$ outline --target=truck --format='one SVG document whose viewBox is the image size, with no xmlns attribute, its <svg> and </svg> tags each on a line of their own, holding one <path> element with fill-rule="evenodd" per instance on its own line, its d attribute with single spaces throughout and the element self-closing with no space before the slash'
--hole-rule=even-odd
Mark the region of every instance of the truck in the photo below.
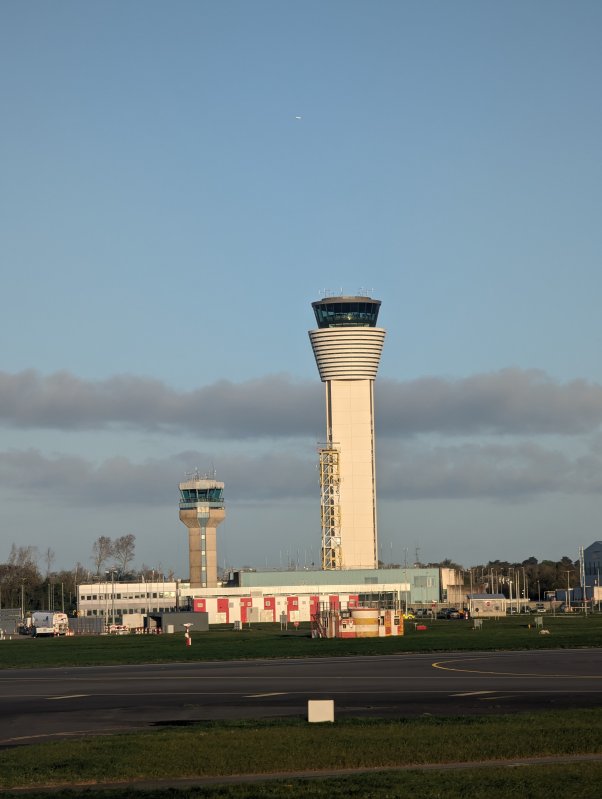
<svg viewBox="0 0 602 799">
<path fill-rule="evenodd" d="M 52 611 L 36 611 L 31 614 L 31 627 L 33 636 L 55 636 L 66 635 L 69 629 L 68 618 L 65 613 Z"/>
</svg>

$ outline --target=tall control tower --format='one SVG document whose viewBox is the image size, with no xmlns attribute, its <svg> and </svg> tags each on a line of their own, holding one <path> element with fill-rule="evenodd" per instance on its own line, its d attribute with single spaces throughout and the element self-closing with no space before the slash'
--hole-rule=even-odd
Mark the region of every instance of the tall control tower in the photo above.
<svg viewBox="0 0 602 799">
<path fill-rule="evenodd" d="M 179 484 L 180 495 L 179 518 L 187 526 L 189 535 L 189 552 L 190 588 L 217 587 L 217 557 L 216 528 L 225 519 L 224 492 L 224 483 L 217 481 L 212 477 L 195 472 L 190 479 Z"/>
<path fill-rule="evenodd" d="M 312 303 L 318 328 L 308 332 L 321 379 L 326 386 L 326 441 L 320 448 L 321 521 L 322 529 L 322 569 L 378 568 L 377 543 L 374 420 L 374 384 L 386 332 L 376 325 L 381 302 L 366 296 L 332 296 Z"/>
</svg>

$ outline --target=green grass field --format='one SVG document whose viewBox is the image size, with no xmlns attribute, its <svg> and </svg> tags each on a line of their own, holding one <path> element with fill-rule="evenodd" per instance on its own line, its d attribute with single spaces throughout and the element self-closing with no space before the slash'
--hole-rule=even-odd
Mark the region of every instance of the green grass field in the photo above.
<svg viewBox="0 0 602 799">
<path fill-rule="evenodd" d="M 323 657 L 465 650 L 541 649 L 602 646 L 602 613 L 588 617 L 550 616 L 544 620 L 548 635 L 540 635 L 529 617 L 509 617 L 497 621 L 485 620 L 481 630 L 475 630 L 471 621 L 430 621 L 425 631 L 416 631 L 412 622 L 406 622 L 406 634 L 400 638 L 356 639 L 311 639 L 309 625 L 301 625 L 298 630 L 281 630 L 279 624 L 258 624 L 240 631 L 233 631 L 232 626 L 216 627 L 207 632 L 192 632 L 192 647 L 186 647 L 182 633 L 159 636 L 134 635 L 120 636 L 87 636 L 63 638 L 33 638 L 15 636 L 10 640 L 0 641 L 0 668 L 14 668 L 149 663 L 179 661 L 216 660 L 286 657 Z"/>
<path fill-rule="evenodd" d="M 55 791 L 50 794 L 45 791 L 19 791 L 17 795 L 23 799 L 74 799 L 98 797 L 109 799 L 281 799 L 358 799 L 465 799 L 512 796 L 520 799 L 599 799 L 599 786 L 602 780 L 602 765 L 597 763 L 582 764 L 479 769 L 473 768 L 460 771 L 396 772 L 365 774 L 339 778 L 323 778 L 305 781 L 291 779 L 257 783 L 201 788 L 136 790 L 126 786 L 120 789 L 97 792 L 82 788 Z"/>
<path fill-rule="evenodd" d="M 206 722 L 185 728 L 165 729 L 48 743 L 0 751 L 0 786 L 4 789 L 17 786 L 32 787 L 51 784 L 87 783 L 99 785 L 108 782 L 283 772 L 353 768 L 386 768 L 434 763 L 438 764 L 509 758 L 602 752 L 602 708 L 587 710 L 572 710 L 488 717 L 344 720 L 331 724 L 308 724 L 302 719 L 247 722 Z M 394 782 L 402 782 L 406 776 L 394 775 Z"/>
<path fill-rule="evenodd" d="M 308 725 L 303 719 L 226 723 L 204 723 L 185 728 L 173 728 L 39 744 L 0 750 L 0 788 L 6 791 L 19 786 L 19 795 L 28 799 L 49 795 L 40 786 L 60 786 L 52 794 L 60 799 L 79 797 L 152 797 L 167 799 L 274 797 L 393 797 L 470 799 L 492 794 L 547 799 L 599 797 L 602 764 L 595 762 L 562 765 L 468 768 L 462 770 L 382 771 L 370 774 L 369 769 L 498 759 L 602 752 L 602 709 L 581 710 L 488 717 L 343 720 L 331 725 Z M 550 634 L 540 635 L 528 617 L 486 621 L 479 632 L 468 621 L 432 621 L 422 633 L 408 621 L 404 638 L 333 640 L 312 639 L 308 624 L 286 632 L 277 625 L 260 624 L 234 632 L 230 626 L 192 634 L 192 647 L 186 647 L 182 633 L 162 636 L 90 636 L 50 639 L 14 638 L 0 642 L 0 668 L 10 668 L 288 657 L 323 657 L 421 652 L 598 647 L 602 645 L 602 616 L 548 617 L 543 621 Z M 219 775 L 254 774 L 306 770 L 334 770 L 349 767 L 365 768 L 367 773 L 350 776 L 260 781 L 247 784 L 141 789 L 126 785 L 128 781 Z M 99 790 L 105 782 L 124 781 L 124 788 Z"/>
</svg>

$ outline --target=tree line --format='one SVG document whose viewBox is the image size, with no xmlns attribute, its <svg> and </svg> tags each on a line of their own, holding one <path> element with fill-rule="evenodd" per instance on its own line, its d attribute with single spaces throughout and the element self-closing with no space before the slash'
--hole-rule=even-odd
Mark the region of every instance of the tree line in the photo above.
<svg viewBox="0 0 602 799">
<path fill-rule="evenodd" d="M 135 581 L 163 577 L 170 580 L 174 577 L 173 570 L 165 575 L 160 565 L 154 569 L 145 565 L 136 571 L 132 569 L 135 552 L 135 535 L 128 534 L 114 539 L 102 535 L 93 543 L 91 559 L 93 566 L 92 570 L 78 562 L 71 569 L 53 570 L 55 552 L 49 547 L 42 555 L 35 546 L 18 546 L 13 542 L 7 561 L 0 564 L 0 608 L 22 608 L 26 611 L 41 610 L 53 610 L 71 613 L 77 609 L 77 586 L 82 583 L 109 579 Z"/>
<path fill-rule="evenodd" d="M 110 579 L 125 581 L 149 580 L 163 577 L 168 580 L 174 580 L 173 570 L 165 573 L 160 565 L 154 569 L 144 565 L 138 570 L 131 569 L 135 554 L 135 535 L 129 534 L 113 539 L 102 535 L 93 543 L 91 559 L 94 568 L 90 569 L 78 562 L 71 569 L 53 570 L 55 555 L 50 547 L 41 555 L 36 547 L 12 544 L 7 561 L 0 564 L 0 608 L 23 608 L 27 610 L 62 610 L 73 613 L 77 604 L 77 586 L 81 583 Z M 580 584 L 579 562 L 564 556 L 558 561 L 530 557 L 520 562 L 492 560 L 484 564 L 467 568 L 448 558 L 438 562 L 411 564 L 415 567 L 452 568 L 459 572 L 465 588 L 475 593 L 503 593 L 507 596 L 522 596 L 533 601 L 544 599 L 547 593 Z M 403 568 L 400 564 L 378 562 L 381 568 Z"/>
<path fill-rule="evenodd" d="M 447 557 L 439 562 L 413 563 L 412 567 L 439 568 L 448 568 L 453 569 L 460 574 L 463 586 L 474 593 L 502 593 L 506 596 L 521 597 L 534 601 L 545 599 L 547 593 L 574 587 L 580 584 L 580 574 L 579 561 L 573 561 L 566 555 L 558 560 L 545 559 L 540 561 L 532 556 L 520 562 L 514 562 L 502 560 L 491 560 L 486 563 L 467 568 Z M 404 568 L 399 564 L 386 564 L 379 562 L 381 568 Z"/>
<path fill-rule="evenodd" d="M 476 593 L 501 593 L 508 597 L 520 597 L 533 601 L 545 600 L 547 594 L 579 585 L 581 580 L 579 561 L 574 561 L 566 555 L 558 560 L 545 559 L 540 561 L 533 556 L 519 562 L 492 560 L 484 564 L 466 568 L 446 558 L 438 566 L 458 569 L 463 576 L 463 585 Z"/>
</svg>

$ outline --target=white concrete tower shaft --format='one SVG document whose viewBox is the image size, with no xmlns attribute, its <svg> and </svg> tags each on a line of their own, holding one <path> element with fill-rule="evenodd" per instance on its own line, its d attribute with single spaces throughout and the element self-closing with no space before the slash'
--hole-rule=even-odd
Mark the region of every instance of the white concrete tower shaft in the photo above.
<svg viewBox="0 0 602 799">
<path fill-rule="evenodd" d="M 194 475 L 193 479 L 180 483 L 180 503 L 179 518 L 188 527 L 189 541 L 189 553 L 190 587 L 217 587 L 217 543 L 216 528 L 225 519 L 224 490 L 224 483 L 211 478 Z"/>
<path fill-rule="evenodd" d="M 380 302 L 367 297 L 349 297 L 328 297 L 312 304 L 319 328 L 308 332 L 320 375 L 326 389 L 326 421 L 327 447 L 339 452 L 338 488 L 338 532 L 340 551 L 336 556 L 323 557 L 324 568 L 374 568 L 378 567 L 374 419 L 374 385 L 386 332 L 376 326 Z M 323 543 L 328 536 L 323 529 Z M 330 541 L 336 540 L 331 530 Z"/>
</svg>

